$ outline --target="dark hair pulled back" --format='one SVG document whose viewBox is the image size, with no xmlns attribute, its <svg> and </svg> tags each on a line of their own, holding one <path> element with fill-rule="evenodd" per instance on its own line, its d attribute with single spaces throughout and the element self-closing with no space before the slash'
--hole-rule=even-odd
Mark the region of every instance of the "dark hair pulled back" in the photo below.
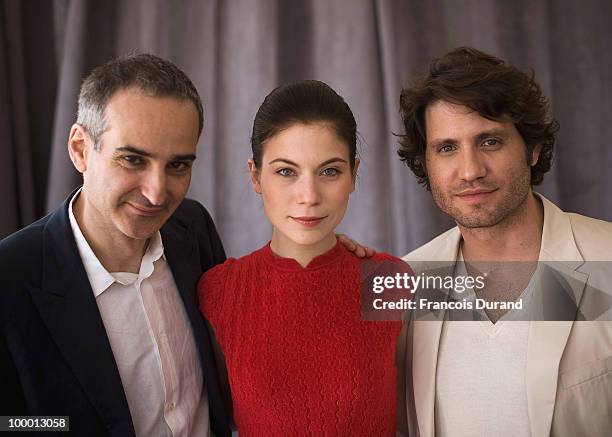
<svg viewBox="0 0 612 437">
<path fill-rule="evenodd" d="M 261 168 L 264 144 L 280 131 L 296 124 L 324 123 L 329 125 L 340 139 L 346 143 L 349 149 L 349 161 L 351 169 L 355 167 L 356 149 L 356 122 L 352 112 L 344 99 L 329 86 L 323 82 L 315 80 L 302 80 L 279 86 L 267 95 L 257 112 L 254 120 L 251 141 L 253 158 L 256 168 Z"/>
</svg>

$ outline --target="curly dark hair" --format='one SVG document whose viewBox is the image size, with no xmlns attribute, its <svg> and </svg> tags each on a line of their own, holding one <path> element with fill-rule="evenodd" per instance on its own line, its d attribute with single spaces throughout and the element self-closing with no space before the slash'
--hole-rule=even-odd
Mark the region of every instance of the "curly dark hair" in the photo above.
<svg viewBox="0 0 612 437">
<path fill-rule="evenodd" d="M 511 65 L 498 58 L 469 47 L 459 47 L 432 61 L 427 75 L 419 80 L 413 87 L 402 90 L 400 97 L 400 111 L 404 127 L 404 133 L 399 135 L 400 139 L 399 156 L 414 173 L 421 184 L 430 189 L 425 163 L 426 137 L 425 112 L 427 106 L 439 100 L 468 107 L 487 119 L 498 121 L 510 119 L 525 142 L 528 157 L 536 145 L 542 145 L 537 163 L 531 167 L 531 185 L 541 184 L 544 175 L 551 167 L 555 137 L 560 125 L 553 119 L 548 117 L 548 103 L 534 79 L 534 74 L 528 75 Z"/>
</svg>

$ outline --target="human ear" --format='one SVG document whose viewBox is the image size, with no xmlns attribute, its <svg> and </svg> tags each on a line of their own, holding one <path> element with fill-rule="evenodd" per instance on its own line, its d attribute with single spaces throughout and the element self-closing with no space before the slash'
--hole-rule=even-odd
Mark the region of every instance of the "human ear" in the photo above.
<svg viewBox="0 0 612 437">
<path fill-rule="evenodd" d="M 357 158 L 356 157 L 354 164 L 354 166 L 352 170 L 352 184 L 351 193 L 354 192 L 355 188 L 356 179 L 358 168 L 360 164 L 360 160 Z"/>
<path fill-rule="evenodd" d="M 261 194 L 261 187 L 259 170 L 257 168 L 253 160 L 254 159 L 249 159 L 247 163 L 253 188 L 253 189 L 256 193 Z"/>
<path fill-rule="evenodd" d="M 87 159 L 90 152 L 90 148 L 91 140 L 89 135 L 83 126 L 76 123 L 71 126 L 67 145 L 70 158 L 77 171 L 84 173 L 87 169 Z"/>
<path fill-rule="evenodd" d="M 538 144 L 533 147 L 530 159 L 530 166 L 533 166 L 537 164 L 542 147 L 541 144 Z"/>
</svg>

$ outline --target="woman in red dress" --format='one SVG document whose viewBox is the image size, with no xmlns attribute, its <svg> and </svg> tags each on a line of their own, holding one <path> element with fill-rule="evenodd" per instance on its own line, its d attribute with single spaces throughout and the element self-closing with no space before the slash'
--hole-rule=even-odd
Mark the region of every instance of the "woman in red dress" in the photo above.
<svg viewBox="0 0 612 437">
<path fill-rule="evenodd" d="M 273 227 L 271 241 L 259 250 L 239 259 L 231 259 L 207 272 L 197 286 L 201 310 L 212 324 L 226 360 L 234 407 L 234 417 L 240 436 L 395 436 L 396 395 L 394 355 L 397 336 L 401 327 L 398 321 L 378 322 L 362 321 L 360 309 L 360 268 L 363 262 L 338 243 L 335 232 L 345 213 L 350 195 L 354 190 L 359 161 L 356 157 L 356 124 L 351 110 L 342 98 L 326 84 L 316 81 L 301 81 L 279 87 L 267 96 L 255 117 L 251 142 L 253 155 L 248 164 L 254 191 L 262 196 L 265 212 Z M 373 261 L 400 261 L 388 255 L 376 254 Z"/>
</svg>

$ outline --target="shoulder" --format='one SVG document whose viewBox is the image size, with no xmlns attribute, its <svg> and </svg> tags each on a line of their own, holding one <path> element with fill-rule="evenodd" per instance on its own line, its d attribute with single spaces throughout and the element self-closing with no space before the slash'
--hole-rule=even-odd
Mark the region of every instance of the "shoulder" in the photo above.
<svg viewBox="0 0 612 437">
<path fill-rule="evenodd" d="M 25 267 L 32 264 L 38 254 L 42 253 L 43 245 L 43 232 L 49 216 L 47 216 L 6 237 L 0 241 L 0 267 L 3 279 L 15 271 L 23 271 Z"/>
<path fill-rule="evenodd" d="M 403 272 L 407 272 L 412 273 L 412 270 L 408 262 L 402 259 L 387 253 L 381 252 L 382 253 L 377 253 L 371 257 L 366 259 L 363 259 L 362 263 L 364 262 L 373 264 L 376 266 L 375 270 L 378 271 L 382 269 L 389 272 L 396 273 Z"/>
<path fill-rule="evenodd" d="M 208 211 L 200 202 L 192 199 L 185 198 L 177 208 L 169 219 L 169 222 L 177 222 L 185 225 L 195 223 L 200 223 L 207 226 L 213 223 L 212 218 Z"/>
<path fill-rule="evenodd" d="M 570 221 L 574 239 L 579 250 L 585 260 L 612 260 L 612 223 L 573 213 L 566 213 Z"/>
<path fill-rule="evenodd" d="M 461 238 L 461 234 L 459 228 L 455 226 L 447 231 L 439 235 L 428 242 L 402 257 L 402 260 L 409 263 L 411 262 L 432 261 L 444 261 L 456 259 L 458 246 Z"/>
<path fill-rule="evenodd" d="M 229 258 L 224 262 L 206 271 L 202 276 L 198 284 L 198 293 L 201 299 L 213 299 L 217 292 L 231 292 L 226 286 L 227 282 L 240 283 L 254 277 L 254 270 L 258 270 L 259 253 L 263 248 L 237 259 L 235 258 Z"/>
<path fill-rule="evenodd" d="M 390 262 L 400 264 L 405 264 L 405 262 L 400 258 L 394 256 L 390 254 L 383 252 L 377 252 L 377 253 L 372 256 L 373 257 L 368 258 L 369 260 L 377 262 Z"/>
<path fill-rule="evenodd" d="M 204 290 L 208 290 L 222 286 L 227 276 L 231 274 L 237 260 L 234 258 L 230 258 L 221 264 L 219 264 L 208 270 L 202 275 L 198 284 L 198 293 L 201 294 Z"/>
<path fill-rule="evenodd" d="M 248 274 L 254 269 L 258 269 L 259 264 L 261 264 L 262 256 L 262 252 L 267 248 L 265 246 L 239 258 L 228 258 L 224 263 L 217 265 L 213 268 L 210 269 L 203 275 L 202 280 L 210 281 L 228 277 L 228 276 L 237 275 Z"/>
<path fill-rule="evenodd" d="M 191 244 L 194 240 L 199 248 L 199 255 L 202 272 L 214 266 L 226 260 L 224 248 L 211 216 L 204 206 L 200 203 L 191 199 L 184 199 L 161 229 L 162 237 L 165 237 L 165 242 L 176 242 L 176 244 Z"/>
<path fill-rule="evenodd" d="M 13 254 L 23 250 L 27 250 L 33 246 L 40 244 L 42 237 L 42 233 L 46 222 L 46 218 L 37 221 L 10 235 L 0 241 L 0 254 L 3 255 Z"/>
<path fill-rule="evenodd" d="M 44 218 L 8 236 L 0 242 L 0 277 L 2 281 L 2 287 L 0 287 L 0 319 L 4 320 L 22 313 L 23 305 L 30 306 L 30 294 L 26 291 L 33 288 L 40 288 L 43 280 L 43 274 L 45 242 L 44 236 L 47 219 Z"/>
</svg>

